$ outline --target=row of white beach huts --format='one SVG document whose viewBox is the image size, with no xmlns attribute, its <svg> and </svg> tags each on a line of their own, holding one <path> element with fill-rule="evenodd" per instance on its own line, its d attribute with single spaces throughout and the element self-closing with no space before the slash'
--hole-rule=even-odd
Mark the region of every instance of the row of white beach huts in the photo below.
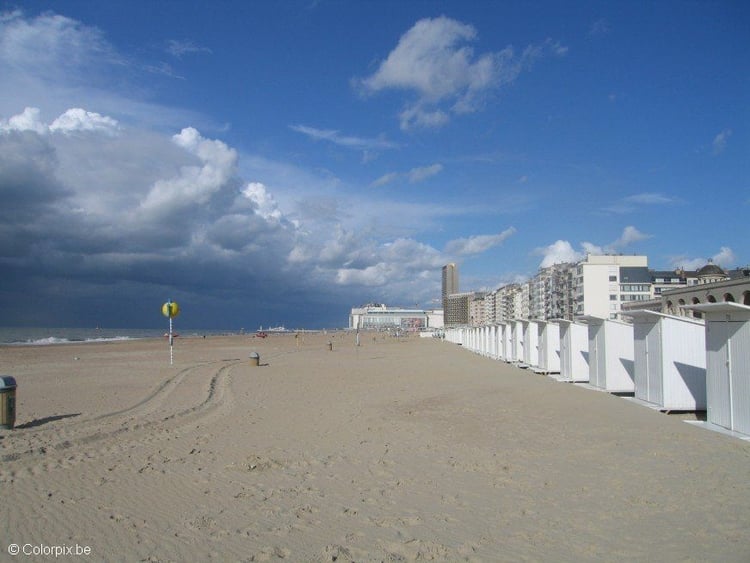
<svg viewBox="0 0 750 563">
<path fill-rule="evenodd" d="M 664 411 L 706 411 L 706 423 L 750 437 L 750 306 L 726 302 L 690 306 L 701 314 L 701 319 L 668 315 L 646 310 L 629 312 L 632 323 L 593 317 L 584 317 L 576 321 L 513 320 L 489 326 L 447 328 L 444 338 L 477 353 L 554 377 L 560 381 L 582 383 L 608 392 L 633 396 L 635 400 Z"/>
</svg>

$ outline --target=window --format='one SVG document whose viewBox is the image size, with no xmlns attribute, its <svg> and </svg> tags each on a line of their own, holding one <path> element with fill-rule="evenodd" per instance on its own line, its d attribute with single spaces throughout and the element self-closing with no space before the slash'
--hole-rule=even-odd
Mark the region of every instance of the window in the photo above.
<svg viewBox="0 0 750 563">
<path fill-rule="evenodd" d="M 617 276 L 615 275 L 610 275 L 609 277 L 609 281 L 612 282 L 616 282 L 617 280 Z"/>
<path fill-rule="evenodd" d="M 609 297 L 610 301 L 616 301 L 617 299 L 617 295 L 610 294 Z"/>
</svg>

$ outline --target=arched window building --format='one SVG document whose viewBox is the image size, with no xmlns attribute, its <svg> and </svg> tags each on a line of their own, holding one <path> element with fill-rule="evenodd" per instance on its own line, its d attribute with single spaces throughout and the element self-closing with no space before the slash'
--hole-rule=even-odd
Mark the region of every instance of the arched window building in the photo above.
<svg viewBox="0 0 750 563">
<path fill-rule="evenodd" d="M 661 311 L 665 313 L 700 318 L 700 312 L 683 309 L 686 304 L 695 305 L 704 303 L 735 302 L 750 305 L 750 268 L 743 268 L 727 272 L 710 261 L 697 271 L 698 284 L 662 292 L 661 298 L 662 302 Z"/>
</svg>

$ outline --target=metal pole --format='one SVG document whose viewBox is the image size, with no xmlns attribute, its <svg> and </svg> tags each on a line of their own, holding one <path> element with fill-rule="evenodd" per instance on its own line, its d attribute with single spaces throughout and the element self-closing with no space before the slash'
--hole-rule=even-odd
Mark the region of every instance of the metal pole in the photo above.
<svg viewBox="0 0 750 563">
<path fill-rule="evenodd" d="M 173 323 L 171 315 L 171 303 L 169 309 L 170 314 L 169 321 L 169 334 L 170 354 L 170 365 L 173 365 Z"/>
</svg>

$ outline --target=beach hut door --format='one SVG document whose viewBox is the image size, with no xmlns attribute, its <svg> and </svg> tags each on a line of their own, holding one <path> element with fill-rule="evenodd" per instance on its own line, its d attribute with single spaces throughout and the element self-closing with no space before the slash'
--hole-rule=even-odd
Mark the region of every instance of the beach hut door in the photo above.
<svg viewBox="0 0 750 563">
<path fill-rule="evenodd" d="M 750 348 L 739 344 L 750 341 L 750 323 L 731 321 L 714 321 L 707 324 L 707 372 L 710 376 L 707 381 L 707 405 L 709 422 L 744 433 L 750 433 L 750 379 L 746 371 L 750 363 Z"/>
<path fill-rule="evenodd" d="M 663 375 L 661 372 L 662 359 L 661 332 L 661 323 L 655 323 L 649 331 L 646 340 L 646 359 L 648 387 L 648 401 L 659 405 L 663 405 Z"/>
<path fill-rule="evenodd" d="M 604 324 L 597 326 L 595 330 L 594 347 L 595 356 L 592 362 L 592 368 L 595 375 L 595 384 L 597 387 L 606 388 L 606 378 L 607 374 L 605 332 Z"/>
</svg>

